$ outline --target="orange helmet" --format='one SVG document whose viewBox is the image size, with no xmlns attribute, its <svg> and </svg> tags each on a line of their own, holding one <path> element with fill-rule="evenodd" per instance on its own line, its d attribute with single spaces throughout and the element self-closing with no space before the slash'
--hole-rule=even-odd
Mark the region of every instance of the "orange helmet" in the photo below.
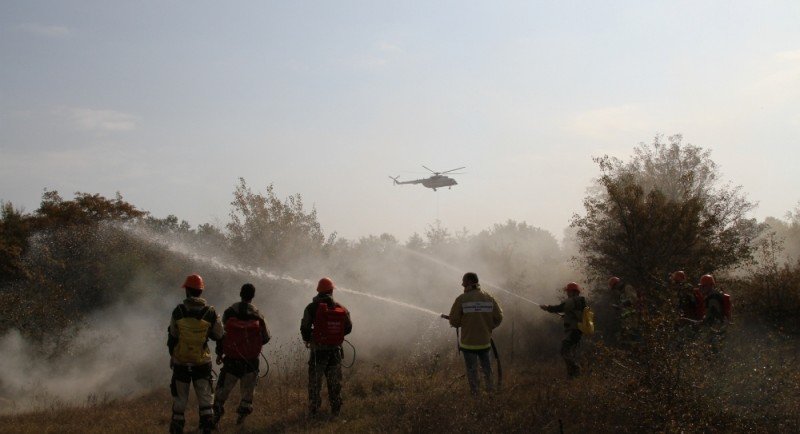
<svg viewBox="0 0 800 434">
<path fill-rule="evenodd" d="M 709 287 L 714 287 L 715 285 L 715 281 L 712 275 L 708 274 L 704 275 L 700 278 L 700 286 Z"/>
<path fill-rule="evenodd" d="M 563 289 L 567 292 L 575 292 L 580 293 L 581 289 L 577 283 L 573 282 L 569 282 Z"/>
<path fill-rule="evenodd" d="M 334 290 L 335 286 L 332 280 L 327 277 L 323 277 L 325 278 L 320 279 L 318 283 L 317 290 L 318 293 L 330 293 Z"/>
<path fill-rule="evenodd" d="M 186 277 L 185 281 L 182 287 L 185 288 L 200 290 L 204 290 L 204 282 L 201 276 L 197 274 L 193 274 Z"/>
<path fill-rule="evenodd" d="M 615 276 L 612 276 L 608 281 L 609 289 L 613 289 L 620 281 L 620 278 Z"/>
<path fill-rule="evenodd" d="M 684 271 L 681 270 L 673 272 L 671 278 L 673 282 L 682 282 L 686 281 L 686 275 Z"/>
</svg>

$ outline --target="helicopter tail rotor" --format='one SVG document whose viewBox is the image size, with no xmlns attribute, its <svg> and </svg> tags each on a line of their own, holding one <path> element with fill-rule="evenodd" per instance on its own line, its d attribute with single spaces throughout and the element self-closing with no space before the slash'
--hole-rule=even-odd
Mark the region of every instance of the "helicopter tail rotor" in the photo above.
<svg viewBox="0 0 800 434">
<path fill-rule="evenodd" d="M 399 175 L 395 177 L 393 177 L 389 176 L 389 178 L 393 180 L 394 185 L 397 185 L 398 183 L 398 181 Z"/>
</svg>

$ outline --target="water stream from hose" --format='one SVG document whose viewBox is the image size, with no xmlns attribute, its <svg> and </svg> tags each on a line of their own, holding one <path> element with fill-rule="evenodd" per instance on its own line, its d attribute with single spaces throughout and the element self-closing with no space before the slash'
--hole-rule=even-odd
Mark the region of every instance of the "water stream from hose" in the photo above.
<svg viewBox="0 0 800 434">
<path fill-rule="evenodd" d="M 316 287 L 317 282 L 309 279 L 300 279 L 285 275 L 279 275 L 260 268 L 254 268 L 228 263 L 216 257 L 207 256 L 194 251 L 190 247 L 180 243 L 160 238 L 156 238 L 142 230 L 133 229 L 129 232 L 149 242 L 161 245 L 172 252 L 182 255 L 196 262 L 204 263 L 221 269 L 264 279 L 276 281 L 283 281 L 308 287 Z M 386 297 L 338 286 L 337 291 L 365 297 L 421 312 L 438 317 L 440 313 L 420 306 Z"/>
<path fill-rule="evenodd" d="M 416 251 L 412 249 L 401 246 L 397 246 L 402 250 L 408 254 L 424 259 L 451 270 L 460 273 L 464 270 L 451 264 L 449 264 L 437 258 L 421 252 Z M 510 295 L 537 306 L 540 306 L 540 304 L 530 299 L 515 293 L 483 279 L 481 279 L 481 285 L 486 287 L 504 292 Z"/>
</svg>

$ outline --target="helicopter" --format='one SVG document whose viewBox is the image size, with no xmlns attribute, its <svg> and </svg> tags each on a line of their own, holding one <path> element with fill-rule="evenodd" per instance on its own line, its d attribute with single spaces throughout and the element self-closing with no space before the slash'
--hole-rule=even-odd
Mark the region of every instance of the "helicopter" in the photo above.
<svg viewBox="0 0 800 434">
<path fill-rule="evenodd" d="M 455 171 L 466 168 L 462 167 L 441 172 L 435 171 L 423 165 L 422 167 L 434 174 L 427 178 L 405 181 L 398 181 L 399 176 L 393 177 L 389 176 L 389 178 L 393 180 L 394 185 L 407 184 L 422 184 L 424 187 L 433 189 L 434 192 L 439 188 L 446 187 L 450 188 L 458 183 L 454 179 L 444 175 L 449 173 L 453 175 Z"/>
</svg>

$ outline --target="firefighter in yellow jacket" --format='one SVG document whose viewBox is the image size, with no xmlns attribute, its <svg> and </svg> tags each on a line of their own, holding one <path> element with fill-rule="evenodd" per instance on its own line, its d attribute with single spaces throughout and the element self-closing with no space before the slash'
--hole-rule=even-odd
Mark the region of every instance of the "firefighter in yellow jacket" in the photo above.
<svg viewBox="0 0 800 434">
<path fill-rule="evenodd" d="M 492 331 L 502 323 L 503 315 L 502 310 L 496 300 L 488 293 L 482 291 L 477 274 L 469 271 L 462 277 L 462 286 L 465 292 L 457 297 L 450 311 L 448 318 L 451 326 L 461 329 L 459 347 L 464 357 L 470 390 L 473 395 L 478 394 L 479 380 L 477 366 L 479 362 L 484 378 L 487 391 L 493 391 L 492 372 L 489 354 L 490 354 Z"/>
<path fill-rule="evenodd" d="M 187 277 L 183 286 L 186 291 L 186 299 L 173 310 L 168 332 L 167 344 L 171 358 L 170 365 L 172 369 L 171 392 L 173 399 L 173 410 L 169 433 L 183 433 L 185 418 L 184 414 L 189 394 L 190 384 L 194 384 L 195 391 L 199 407 L 200 428 L 203 433 L 210 433 L 213 427 L 213 394 L 211 352 L 208 346 L 208 339 L 218 340 L 223 337 L 223 327 L 215 310 L 201 296 L 204 289 L 204 283 L 201 276 L 194 274 Z"/>
</svg>

